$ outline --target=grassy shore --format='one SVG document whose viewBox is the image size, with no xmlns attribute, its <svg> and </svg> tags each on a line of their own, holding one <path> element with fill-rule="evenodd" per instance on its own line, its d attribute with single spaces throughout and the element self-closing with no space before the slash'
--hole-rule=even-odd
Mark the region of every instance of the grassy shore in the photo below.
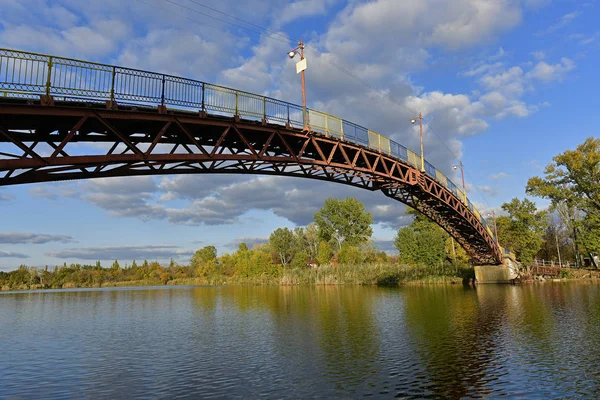
<svg viewBox="0 0 600 400">
<path fill-rule="evenodd" d="M 339 265 L 324 265 L 318 268 L 284 268 L 278 276 L 227 276 L 218 274 L 207 277 L 195 277 L 168 279 L 162 280 L 156 279 L 116 281 L 106 281 L 99 283 L 77 283 L 68 281 L 52 287 L 22 284 L 15 287 L 4 286 L 0 290 L 22 290 L 43 289 L 116 287 L 137 286 L 180 285 L 221 285 L 225 284 L 244 285 L 300 285 L 304 286 L 317 285 L 365 285 L 390 286 L 432 284 L 455 284 L 465 282 L 474 277 L 473 267 L 459 267 L 447 265 L 438 269 L 397 264 L 372 264 L 350 265 Z"/>
</svg>

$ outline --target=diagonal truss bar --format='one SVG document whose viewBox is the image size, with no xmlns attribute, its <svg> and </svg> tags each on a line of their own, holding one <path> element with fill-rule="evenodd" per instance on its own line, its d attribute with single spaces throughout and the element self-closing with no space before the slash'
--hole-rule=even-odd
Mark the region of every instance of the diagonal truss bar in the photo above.
<svg viewBox="0 0 600 400">
<path fill-rule="evenodd" d="M 63 151 L 62 151 L 68 142 L 72 140 L 73 137 L 76 133 L 82 126 L 88 118 L 87 114 L 79 120 L 75 126 L 70 130 L 68 134 L 63 140 L 56 148 L 55 146 L 55 150 L 50 157 L 50 159 L 53 159 L 57 157 L 57 155 L 63 153 Z"/>
<path fill-rule="evenodd" d="M 20 141 L 15 139 L 7 130 L 0 126 L 0 135 L 21 149 L 25 154 L 38 161 L 44 164 L 44 159 L 39 155 L 31 148 L 27 147 L 24 143 Z"/>
</svg>

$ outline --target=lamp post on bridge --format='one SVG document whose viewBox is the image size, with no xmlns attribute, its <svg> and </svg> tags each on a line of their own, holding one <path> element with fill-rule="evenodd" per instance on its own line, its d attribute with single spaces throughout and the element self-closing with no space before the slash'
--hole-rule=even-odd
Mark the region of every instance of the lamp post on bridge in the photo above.
<svg viewBox="0 0 600 400">
<path fill-rule="evenodd" d="M 298 53 L 300 57 L 300 61 L 296 65 L 296 72 L 301 74 L 302 94 L 303 116 L 303 120 L 304 130 L 309 131 L 309 126 L 307 116 L 306 88 L 305 85 L 305 71 L 307 67 L 307 63 L 304 54 L 304 48 L 305 48 L 302 38 L 298 43 L 298 47 L 288 52 L 288 55 L 292 60 Z"/>
<path fill-rule="evenodd" d="M 492 209 L 491 213 L 488 213 L 487 216 L 493 218 L 494 226 L 494 232 L 496 243 L 498 243 L 498 238 L 496 222 L 495 212 Z"/>
<path fill-rule="evenodd" d="M 419 123 L 420 133 L 420 142 L 421 162 L 421 172 L 425 172 L 424 161 L 424 156 L 423 135 L 423 118 L 422 113 L 418 113 L 420 114 L 415 118 L 411 118 L 411 124 L 415 124 L 418 118 Z"/>
<path fill-rule="evenodd" d="M 454 165 L 452 166 L 453 170 L 457 170 L 459 167 L 461 171 L 462 180 L 462 183 L 463 191 L 466 197 L 467 194 L 466 189 L 464 173 L 464 166 L 461 159 L 458 165 Z"/>
</svg>

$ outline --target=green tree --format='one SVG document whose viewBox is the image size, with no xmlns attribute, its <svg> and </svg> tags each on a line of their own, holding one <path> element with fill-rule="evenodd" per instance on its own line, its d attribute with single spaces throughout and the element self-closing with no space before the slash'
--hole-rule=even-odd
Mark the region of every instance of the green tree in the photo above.
<svg viewBox="0 0 600 400">
<path fill-rule="evenodd" d="M 359 247 L 351 245 L 347 243 L 344 243 L 341 249 L 338 254 L 338 261 L 343 264 L 347 264 L 354 265 L 360 264 L 364 262 L 366 257 L 363 251 Z"/>
<path fill-rule="evenodd" d="M 319 235 L 318 227 L 316 223 L 310 223 L 304 230 L 304 237 L 308 248 L 307 251 L 311 259 L 316 259 L 318 251 L 319 243 L 320 242 Z"/>
<path fill-rule="evenodd" d="M 250 272 L 249 275 L 254 276 L 261 276 L 274 277 L 279 274 L 278 266 L 274 263 L 270 251 L 268 244 L 262 244 L 255 247 L 250 253 L 249 268 Z"/>
<path fill-rule="evenodd" d="M 192 257 L 190 264 L 195 271 L 198 276 L 206 277 L 212 275 L 216 271 L 217 259 L 217 249 L 213 246 L 206 246 L 201 249 L 196 251 Z"/>
<path fill-rule="evenodd" d="M 445 245 L 445 249 L 446 257 L 453 262 L 460 264 L 464 264 L 465 265 L 469 263 L 470 259 L 466 252 L 461 245 L 450 236 L 448 235 Z"/>
<path fill-rule="evenodd" d="M 582 245 L 590 254 L 600 254 L 600 217 L 594 213 L 589 213 L 591 214 L 586 214 L 580 224 L 580 230 L 579 238 Z"/>
<path fill-rule="evenodd" d="M 400 254 L 401 259 L 406 263 L 424 265 L 436 268 L 442 264 L 446 257 L 445 248 L 448 235 L 444 230 L 424 216 L 413 212 L 415 218 L 409 226 L 399 229 L 396 237 L 394 243 Z"/>
<path fill-rule="evenodd" d="M 217 251 L 216 247 L 211 245 L 212 246 L 206 246 L 196 251 L 193 256 L 191 262 L 192 265 L 196 265 L 205 262 L 215 260 L 217 257 Z"/>
<path fill-rule="evenodd" d="M 576 150 L 569 150 L 554 157 L 553 162 L 545 168 L 545 178 L 535 177 L 529 179 L 526 190 L 528 194 L 549 199 L 554 203 L 565 201 L 577 204 L 586 212 L 600 216 L 600 139 L 591 138 L 587 139 L 583 144 L 578 146 Z"/>
<path fill-rule="evenodd" d="M 297 239 L 293 232 L 287 228 L 277 228 L 270 236 L 269 243 L 272 250 L 284 267 L 289 264 L 294 255 Z"/>
<path fill-rule="evenodd" d="M 304 253 L 308 252 L 309 244 L 306 237 L 305 228 L 301 227 L 297 227 L 293 229 L 294 241 L 294 245 L 293 243 L 295 253 L 304 252 Z"/>
<path fill-rule="evenodd" d="M 533 260 L 538 252 L 542 247 L 544 241 L 543 236 L 548 224 L 548 211 L 538 211 L 535 203 L 527 199 L 522 201 L 517 198 L 513 198 L 510 202 L 502 204 L 502 208 L 510 215 L 498 217 L 496 221 L 499 242 L 504 246 L 514 251 L 516 256 L 520 261 L 529 262 Z"/>
<path fill-rule="evenodd" d="M 581 243 L 588 252 L 600 252 L 600 244 L 597 239 L 600 235 L 600 172 L 600 139 L 591 137 L 574 150 L 569 150 L 554 157 L 553 162 L 548 165 L 544 171 L 545 177 L 534 177 L 528 180 L 526 191 L 529 195 L 550 199 L 552 203 L 551 210 L 558 211 L 564 224 L 571 233 L 576 255 L 580 254 L 577 246 Z M 578 210 L 581 210 L 582 217 L 578 219 Z"/>
<path fill-rule="evenodd" d="M 232 260 L 237 274 L 242 276 L 249 277 L 251 272 L 250 266 L 251 256 L 252 255 L 246 243 L 241 243 L 238 248 L 238 249 L 232 256 Z"/>
<path fill-rule="evenodd" d="M 328 198 L 325 202 L 323 207 L 315 215 L 315 220 L 317 225 L 320 238 L 329 242 L 333 242 L 339 251 L 345 242 L 351 245 L 359 245 L 367 241 L 371 236 L 373 232 L 371 226 L 373 219 L 371 214 L 366 211 L 363 203 L 353 198 L 347 198 L 343 200 L 332 198 Z"/>
<path fill-rule="evenodd" d="M 319 264 L 326 264 L 330 262 L 331 261 L 332 251 L 331 247 L 329 243 L 329 242 L 322 240 L 319 244 L 317 256 L 317 260 Z"/>
</svg>

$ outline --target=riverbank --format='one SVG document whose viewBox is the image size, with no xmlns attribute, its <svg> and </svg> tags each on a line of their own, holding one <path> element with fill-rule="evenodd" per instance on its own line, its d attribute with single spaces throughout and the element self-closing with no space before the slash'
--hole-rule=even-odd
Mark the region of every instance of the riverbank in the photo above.
<svg viewBox="0 0 600 400">
<path fill-rule="evenodd" d="M 520 283 L 543 282 L 553 281 L 551 282 L 586 280 L 600 280 L 600 270 L 578 269 L 561 269 L 559 276 L 551 276 L 539 274 L 532 275 L 530 274 L 526 274 Z"/>
<path fill-rule="evenodd" d="M 471 283 L 474 278 L 474 270 L 472 266 L 461 266 L 445 264 L 437 268 L 399 264 L 363 264 L 357 265 L 329 264 L 314 268 L 281 268 L 276 276 L 264 274 L 251 276 L 235 275 L 230 276 L 220 273 L 209 276 L 186 276 L 182 274 L 169 274 L 165 273 L 144 279 L 110 279 L 111 275 L 107 275 L 108 279 L 81 279 L 83 270 L 68 274 L 63 274 L 63 279 L 53 279 L 51 284 L 14 282 L 0 282 L 0 291 L 57 289 L 124 287 L 133 286 L 191 285 L 206 286 L 237 285 L 270 286 L 316 286 L 337 285 L 382 286 L 390 287 L 422 285 L 455 284 Z M 530 276 L 526 279 L 515 283 L 525 284 L 536 282 L 562 282 L 584 280 L 600 280 L 600 271 L 582 270 L 573 269 L 563 271 L 559 277 Z"/>
<path fill-rule="evenodd" d="M 278 285 L 282 286 L 297 285 L 305 286 L 320 285 L 354 285 L 377 286 L 421 285 L 436 284 L 457 284 L 468 282 L 474 278 L 474 271 L 472 267 L 446 264 L 437 268 L 396 264 L 389 264 L 333 265 L 329 264 L 314 268 L 282 268 L 276 276 L 263 274 L 252 276 L 215 274 L 205 277 L 163 275 L 148 279 L 118 280 L 96 280 L 66 279 L 49 284 L 33 283 L 5 283 L 0 287 L 1 291 L 18 290 L 116 287 L 133 286 L 186 285 Z M 79 277 L 77 273 L 72 277 Z"/>
</svg>

